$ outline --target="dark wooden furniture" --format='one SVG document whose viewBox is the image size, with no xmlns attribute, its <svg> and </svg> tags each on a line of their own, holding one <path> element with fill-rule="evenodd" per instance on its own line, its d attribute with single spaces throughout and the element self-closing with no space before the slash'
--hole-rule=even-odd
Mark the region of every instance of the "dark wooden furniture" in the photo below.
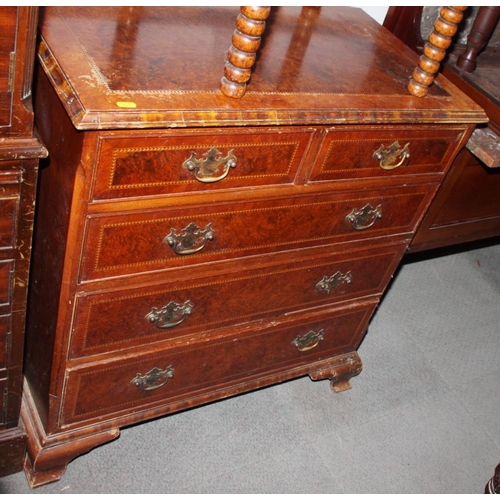
<svg viewBox="0 0 500 500">
<path fill-rule="evenodd" d="M 469 144 L 458 155 L 412 242 L 409 251 L 413 252 L 480 240 L 500 235 L 500 171 L 498 167 L 500 126 L 500 30 L 497 26 L 493 33 L 487 34 L 494 26 L 498 18 L 498 7 L 482 8 L 482 15 L 478 16 L 478 8 L 469 8 L 467 20 L 463 24 L 463 29 L 457 36 L 440 68 L 441 73 L 478 103 L 487 113 L 489 120 L 488 127 L 479 127 Z M 430 7 L 390 7 L 383 25 L 420 54 L 428 32 L 428 17 L 434 18 L 435 14 Z M 468 38 L 469 31 L 472 35 Z"/>
<path fill-rule="evenodd" d="M 485 494 L 500 494 L 500 465 L 499 463 L 495 469 L 494 474 L 490 480 L 485 487 Z"/>
<path fill-rule="evenodd" d="M 0 7 L 0 477 L 21 470 L 26 448 L 26 436 L 19 424 L 22 382 L 22 366 L 24 342 L 26 300 L 31 247 L 35 193 L 38 164 L 38 159 L 46 155 L 46 151 L 34 134 L 31 104 L 31 86 L 35 52 L 35 41 L 37 17 L 37 7 Z"/>
<path fill-rule="evenodd" d="M 456 67 L 461 70 L 470 73 L 475 71 L 477 67 L 477 58 L 487 45 L 497 25 L 500 15 L 500 7 L 496 6 L 481 6 L 478 10 L 466 42 L 464 51 L 459 56 L 456 61 Z"/>
<path fill-rule="evenodd" d="M 241 99 L 225 97 L 218 87 L 238 8 L 63 8 L 43 9 L 36 101 L 37 124 L 50 152 L 50 165 L 41 171 L 27 338 L 26 379 L 22 415 L 29 436 L 26 469 L 31 486 L 57 480 L 73 458 L 118 436 L 122 427 L 299 376 L 330 380 L 334 391 L 350 388 L 349 379 L 362 369 L 356 350 L 367 330 L 369 320 L 448 168 L 478 122 L 486 120 L 482 110 L 440 75 L 425 98 L 412 97 L 405 87 L 419 57 L 357 8 L 273 8 L 253 74 Z"/>
</svg>

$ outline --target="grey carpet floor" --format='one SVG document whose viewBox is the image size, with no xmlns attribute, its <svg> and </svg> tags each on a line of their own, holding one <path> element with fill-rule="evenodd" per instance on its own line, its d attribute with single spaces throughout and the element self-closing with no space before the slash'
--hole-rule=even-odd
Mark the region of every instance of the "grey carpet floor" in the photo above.
<svg viewBox="0 0 500 500">
<path fill-rule="evenodd" d="M 359 351 L 364 367 L 360 375 L 352 379 L 352 390 L 337 394 L 331 392 L 328 381 L 313 382 L 306 377 L 126 429 L 119 439 L 75 459 L 59 482 L 30 491 L 22 472 L 0 479 L 0 493 L 325 493 L 482 493 L 500 457 L 500 244 L 425 260 L 409 261 L 402 266 L 372 321 L 367 335 Z"/>
</svg>

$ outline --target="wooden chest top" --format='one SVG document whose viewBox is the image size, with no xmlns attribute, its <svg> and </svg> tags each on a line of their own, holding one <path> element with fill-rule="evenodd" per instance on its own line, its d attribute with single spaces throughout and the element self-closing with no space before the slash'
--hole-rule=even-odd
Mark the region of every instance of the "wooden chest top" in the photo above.
<svg viewBox="0 0 500 500">
<path fill-rule="evenodd" d="M 76 128 L 83 130 L 131 128 L 200 127 L 226 126 L 375 123 L 477 123 L 486 121 L 483 111 L 443 77 L 438 77 L 426 98 L 410 96 L 406 88 L 407 81 L 419 59 L 414 53 L 360 9 L 344 7 L 273 7 L 247 92 L 242 99 L 227 98 L 218 89 L 239 8 L 232 7 L 49 7 L 44 9 L 41 25 L 42 41 L 40 59 Z"/>
</svg>

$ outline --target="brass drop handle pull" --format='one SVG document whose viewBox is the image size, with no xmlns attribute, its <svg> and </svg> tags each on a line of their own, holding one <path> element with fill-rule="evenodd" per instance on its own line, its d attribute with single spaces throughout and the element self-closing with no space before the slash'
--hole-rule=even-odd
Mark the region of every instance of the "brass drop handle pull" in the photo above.
<svg viewBox="0 0 500 500">
<path fill-rule="evenodd" d="M 173 377 L 174 370 L 170 364 L 165 370 L 155 367 L 148 372 L 144 375 L 137 373 L 130 383 L 136 386 L 141 390 L 145 391 L 149 391 L 157 389 L 161 387 L 167 383 L 169 379 Z"/>
<path fill-rule="evenodd" d="M 145 319 L 155 324 L 156 327 L 162 329 L 168 329 L 177 326 L 185 320 L 187 316 L 192 314 L 194 306 L 192 302 L 188 300 L 181 305 L 172 301 L 161 309 L 157 310 L 154 306 L 152 309 L 145 317 Z"/>
<path fill-rule="evenodd" d="M 379 205 L 374 209 L 370 204 L 366 204 L 361 210 L 354 209 L 346 216 L 346 220 L 350 222 L 355 230 L 363 230 L 367 229 L 371 227 L 375 224 L 376 220 L 382 217 L 382 212 L 381 205 Z"/>
<path fill-rule="evenodd" d="M 348 273 L 343 274 L 339 271 L 330 277 L 324 275 L 323 279 L 316 284 L 316 290 L 319 292 L 325 292 L 329 294 L 330 292 L 343 283 L 349 284 L 352 280 L 352 275 L 351 271 L 346 272 Z"/>
<path fill-rule="evenodd" d="M 303 336 L 297 336 L 297 338 L 292 341 L 292 345 L 296 347 L 300 351 L 307 351 L 312 349 L 318 345 L 320 341 L 322 341 L 324 337 L 324 333 L 322 329 L 318 332 L 315 332 L 312 330 Z"/>
<path fill-rule="evenodd" d="M 203 183 L 212 183 L 220 181 L 226 177 L 231 169 L 236 167 L 237 160 L 231 149 L 226 156 L 222 158 L 222 154 L 217 148 L 213 147 L 211 149 L 202 155 L 206 159 L 198 159 L 195 152 L 191 152 L 191 157 L 184 161 L 182 167 L 187 170 L 193 173 L 196 180 Z"/>
<path fill-rule="evenodd" d="M 388 149 L 384 149 L 383 143 L 378 150 L 373 153 L 373 158 L 379 161 L 379 164 L 382 169 L 388 171 L 393 170 L 401 166 L 406 160 L 410 158 L 410 152 L 409 147 L 410 143 L 407 143 L 402 149 L 398 141 L 396 141 L 390 145 Z"/>
<path fill-rule="evenodd" d="M 202 231 L 197 225 L 193 222 L 176 234 L 176 230 L 172 228 L 170 233 L 164 238 L 163 243 L 170 245 L 177 254 L 184 255 L 189 255 L 201 251 L 205 246 L 207 241 L 213 239 L 214 235 L 214 230 L 211 223 L 208 223 Z"/>
</svg>

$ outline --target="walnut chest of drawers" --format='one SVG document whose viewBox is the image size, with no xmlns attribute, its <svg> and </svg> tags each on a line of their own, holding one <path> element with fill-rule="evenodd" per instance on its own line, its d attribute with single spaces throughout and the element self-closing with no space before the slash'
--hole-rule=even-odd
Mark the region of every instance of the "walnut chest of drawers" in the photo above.
<svg viewBox="0 0 500 500">
<path fill-rule="evenodd" d="M 405 83 L 416 63 L 416 55 L 357 8 L 275 8 L 248 91 L 241 100 L 225 97 L 217 90 L 239 8 L 45 8 L 42 15 L 36 109 L 38 125 L 50 152 L 50 165 L 41 172 L 27 343 L 26 376 L 23 416 L 30 440 L 26 469 L 32 486 L 58 479 L 72 458 L 119 435 L 120 427 L 300 376 L 329 380 L 336 391 L 349 388 L 349 379 L 362 369 L 356 351 L 367 330 L 369 320 L 449 166 L 477 123 L 485 120 L 483 112 L 443 78 L 438 78 L 425 100 L 408 95 Z"/>
</svg>

